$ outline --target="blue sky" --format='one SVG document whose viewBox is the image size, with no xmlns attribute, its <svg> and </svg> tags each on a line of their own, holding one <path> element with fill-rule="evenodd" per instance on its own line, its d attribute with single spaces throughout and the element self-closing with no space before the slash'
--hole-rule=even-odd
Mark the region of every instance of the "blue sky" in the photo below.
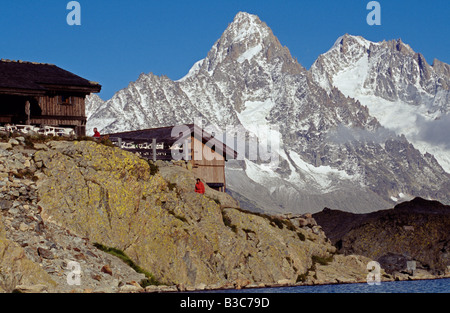
<svg viewBox="0 0 450 313">
<path fill-rule="evenodd" d="M 338 37 L 346 33 L 362 36 L 371 41 L 389 40 L 400 38 L 417 52 L 422 53 L 430 64 L 436 58 L 450 64 L 450 0 L 409 1 L 391 0 L 379 0 L 381 7 L 381 26 L 369 26 L 365 20 L 369 11 L 365 7 L 371 0 L 297 0 L 293 1 L 253 0 L 193 0 L 189 1 L 117 0 L 79 0 L 81 7 L 81 26 L 69 26 L 65 20 L 69 12 L 66 7 L 69 0 L 16 0 L 2 2 L 0 25 L 1 42 L 0 49 L 0 58 L 52 63 L 90 80 L 99 82 L 104 86 L 100 95 L 105 100 L 137 78 L 141 72 L 167 76 L 175 80 L 185 75 L 193 64 L 204 57 L 239 11 L 255 14 L 271 28 L 282 44 L 286 46 L 304 67 L 309 68 L 316 58 L 330 48 Z"/>
</svg>

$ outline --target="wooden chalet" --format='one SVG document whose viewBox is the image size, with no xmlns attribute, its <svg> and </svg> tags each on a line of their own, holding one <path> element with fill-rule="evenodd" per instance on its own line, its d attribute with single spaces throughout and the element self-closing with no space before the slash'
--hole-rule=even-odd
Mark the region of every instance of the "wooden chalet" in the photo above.
<svg viewBox="0 0 450 313">
<path fill-rule="evenodd" d="M 86 131 L 85 97 L 91 93 L 99 93 L 102 85 L 87 80 L 51 64 L 18 61 L 0 60 L 0 124 L 22 124 L 27 125 L 68 127 L 73 128 L 77 136 L 86 136 Z"/>
<path fill-rule="evenodd" d="M 115 143 L 123 149 L 140 154 L 141 156 L 151 160 L 178 160 L 182 158 L 186 163 L 191 163 L 193 171 L 197 177 L 202 179 L 208 186 L 224 193 L 226 188 L 225 169 L 225 162 L 229 159 L 236 159 L 237 152 L 196 125 L 190 124 L 181 126 L 182 131 L 174 135 L 173 131 L 174 126 L 109 134 L 108 135 L 110 140 Z"/>
</svg>

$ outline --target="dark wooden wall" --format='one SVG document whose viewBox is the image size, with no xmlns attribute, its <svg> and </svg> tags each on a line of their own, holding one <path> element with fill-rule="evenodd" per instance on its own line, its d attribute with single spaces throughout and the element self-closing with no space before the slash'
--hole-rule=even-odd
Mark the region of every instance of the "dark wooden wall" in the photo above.
<svg viewBox="0 0 450 313">
<path fill-rule="evenodd" d="M 25 109 L 25 104 L 27 100 L 33 103 L 32 110 L 31 108 L 30 124 L 35 125 L 42 125 L 68 127 L 74 128 L 75 132 L 78 136 L 85 136 L 86 132 L 85 95 L 81 94 L 75 95 L 66 95 L 71 98 L 69 103 L 62 103 L 62 95 L 48 95 L 32 97 L 18 96 L 10 96 L 14 100 L 14 104 L 3 95 L 4 102 L 0 105 L 7 107 L 13 104 L 16 108 L 13 110 L 11 109 L 3 114 L 0 114 L 0 123 L 18 124 L 20 123 L 25 124 L 26 120 Z M 38 105 L 38 108 L 33 107 L 34 105 Z"/>
</svg>

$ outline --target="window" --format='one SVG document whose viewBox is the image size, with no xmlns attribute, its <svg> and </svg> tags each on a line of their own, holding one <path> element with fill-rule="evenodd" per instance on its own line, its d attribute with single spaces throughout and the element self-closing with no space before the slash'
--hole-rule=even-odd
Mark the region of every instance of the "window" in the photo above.
<svg viewBox="0 0 450 313">
<path fill-rule="evenodd" d="M 71 105 L 72 103 L 72 97 L 70 96 L 65 95 L 61 95 L 60 98 L 60 104 L 65 105 Z"/>
</svg>

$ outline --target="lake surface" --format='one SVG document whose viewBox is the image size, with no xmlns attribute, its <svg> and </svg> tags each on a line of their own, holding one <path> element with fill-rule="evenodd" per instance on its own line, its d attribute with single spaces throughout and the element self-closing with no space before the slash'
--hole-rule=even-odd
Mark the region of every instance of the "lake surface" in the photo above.
<svg viewBox="0 0 450 313">
<path fill-rule="evenodd" d="M 370 285 L 366 283 L 350 284 L 342 284 L 310 286 L 282 287 L 272 288 L 259 288 L 235 290 L 225 290 L 217 291 L 215 292 L 232 293 L 450 293 L 450 278 L 444 278 L 446 279 L 425 280 L 405 281 L 385 282 L 381 282 L 380 285 Z"/>
</svg>

